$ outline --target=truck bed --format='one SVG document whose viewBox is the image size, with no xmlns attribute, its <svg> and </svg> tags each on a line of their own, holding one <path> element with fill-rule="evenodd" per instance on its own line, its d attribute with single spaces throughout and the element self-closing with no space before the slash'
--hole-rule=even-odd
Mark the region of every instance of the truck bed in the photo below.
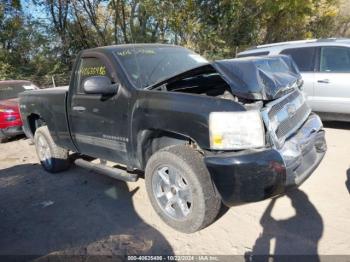
<svg viewBox="0 0 350 262">
<path fill-rule="evenodd" d="M 24 124 L 24 130 L 27 136 L 32 137 L 32 131 L 37 116 L 41 116 L 41 119 L 46 123 L 55 142 L 57 144 L 66 148 L 75 148 L 71 141 L 69 127 L 66 112 L 66 103 L 68 91 L 68 87 L 55 87 L 57 88 L 52 88 L 22 92 L 19 96 L 20 100 L 20 109 Z"/>
</svg>

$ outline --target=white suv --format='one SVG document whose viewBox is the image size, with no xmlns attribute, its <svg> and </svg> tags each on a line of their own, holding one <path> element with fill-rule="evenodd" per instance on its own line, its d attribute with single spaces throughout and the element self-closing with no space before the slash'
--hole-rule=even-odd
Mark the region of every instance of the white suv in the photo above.
<svg viewBox="0 0 350 262">
<path fill-rule="evenodd" d="M 313 110 L 319 114 L 325 120 L 331 120 L 350 121 L 350 39 L 327 39 L 319 40 L 309 40 L 285 42 L 258 46 L 238 54 L 237 57 L 272 55 L 283 54 L 291 56 L 298 66 L 304 81 L 303 89 L 307 95 L 309 104 Z"/>
</svg>

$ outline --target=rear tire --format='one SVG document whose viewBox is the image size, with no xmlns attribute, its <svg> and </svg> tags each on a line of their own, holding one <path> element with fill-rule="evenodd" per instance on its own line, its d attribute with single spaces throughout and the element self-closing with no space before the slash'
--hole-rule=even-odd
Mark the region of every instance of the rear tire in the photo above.
<svg viewBox="0 0 350 262">
<path fill-rule="evenodd" d="M 184 145 L 178 145 L 163 149 L 152 155 L 147 164 L 145 173 L 146 187 L 149 198 L 152 205 L 155 210 L 165 223 L 177 230 L 186 233 L 192 233 L 204 228 L 213 222 L 217 216 L 221 206 L 221 199 L 212 181 L 209 173 L 200 154 L 188 146 Z"/>
<path fill-rule="evenodd" d="M 37 129 L 34 136 L 34 141 L 38 157 L 44 169 L 49 172 L 54 173 L 60 172 L 68 169 L 70 165 L 68 150 L 62 148 L 56 145 L 53 140 L 51 136 L 47 127 L 44 126 Z"/>
</svg>

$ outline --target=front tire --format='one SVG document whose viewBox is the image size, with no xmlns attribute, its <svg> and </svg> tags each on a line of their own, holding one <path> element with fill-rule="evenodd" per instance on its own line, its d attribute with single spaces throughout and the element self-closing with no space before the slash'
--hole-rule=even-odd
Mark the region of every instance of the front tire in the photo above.
<svg viewBox="0 0 350 262">
<path fill-rule="evenodd" d="M 213 222 L 217 216 L 221 205 L 221 200 L 200 154 L 188 146 L 184 145 L 179 145 L 166 148 L 159 151 L 152 155 L 147 164 L 145 173 L 146 187 L 149 198 L 152 205 L 155 210 L 165 223 L 177 230 L 186 233 L 192 233 L 204 228 Z"/>
<path fill-rule="evenodd" d="M 34 136 L 34 141 L 36 149 L 37 154 L 40 161 L 45 170 L 52 173 L 55 173 L 66 170 L 70 167 L 70 162 L 68 156 L 68 150 L 62 148 L 56 145 L 53 140 L 51 136 L 47 127 L 44 126 L 37 129 Z"/>
</svg>

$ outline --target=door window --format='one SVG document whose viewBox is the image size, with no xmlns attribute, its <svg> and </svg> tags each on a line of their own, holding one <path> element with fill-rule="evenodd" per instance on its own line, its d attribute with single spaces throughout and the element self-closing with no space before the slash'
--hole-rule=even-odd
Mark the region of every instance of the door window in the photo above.
<svg viewBox="0 0 350 262">
<path fill-rule="evenodd" d="M 83 94 L 84 92 L 82 86 L 85 79 L 92 76 L 106 76 L 110 78 L 111 79 L 110 75 L 104 63 L 99 59 L 90 57 L 91 58 L 82 58 L 77 73 L 77 93 Z"/>
<path fill-rule="evenodd" d="M 300 48 L 286 49 L 281 52 L 281 54 L 283 54 L 291 56 L 293 60 L 294 60 L 298 67 L 301 72 L 310 72 L 314 71 L 315 65 L 315 60 L 316 48 L 314 47 L 308 47 L 306 48 Z"/>
<path fill-rule="evenodd" d="M 350 72 L 350 48 L 342 47 L 322 47 L 321 51 L 320 62 L 320 72 Z"/>
</svg>

